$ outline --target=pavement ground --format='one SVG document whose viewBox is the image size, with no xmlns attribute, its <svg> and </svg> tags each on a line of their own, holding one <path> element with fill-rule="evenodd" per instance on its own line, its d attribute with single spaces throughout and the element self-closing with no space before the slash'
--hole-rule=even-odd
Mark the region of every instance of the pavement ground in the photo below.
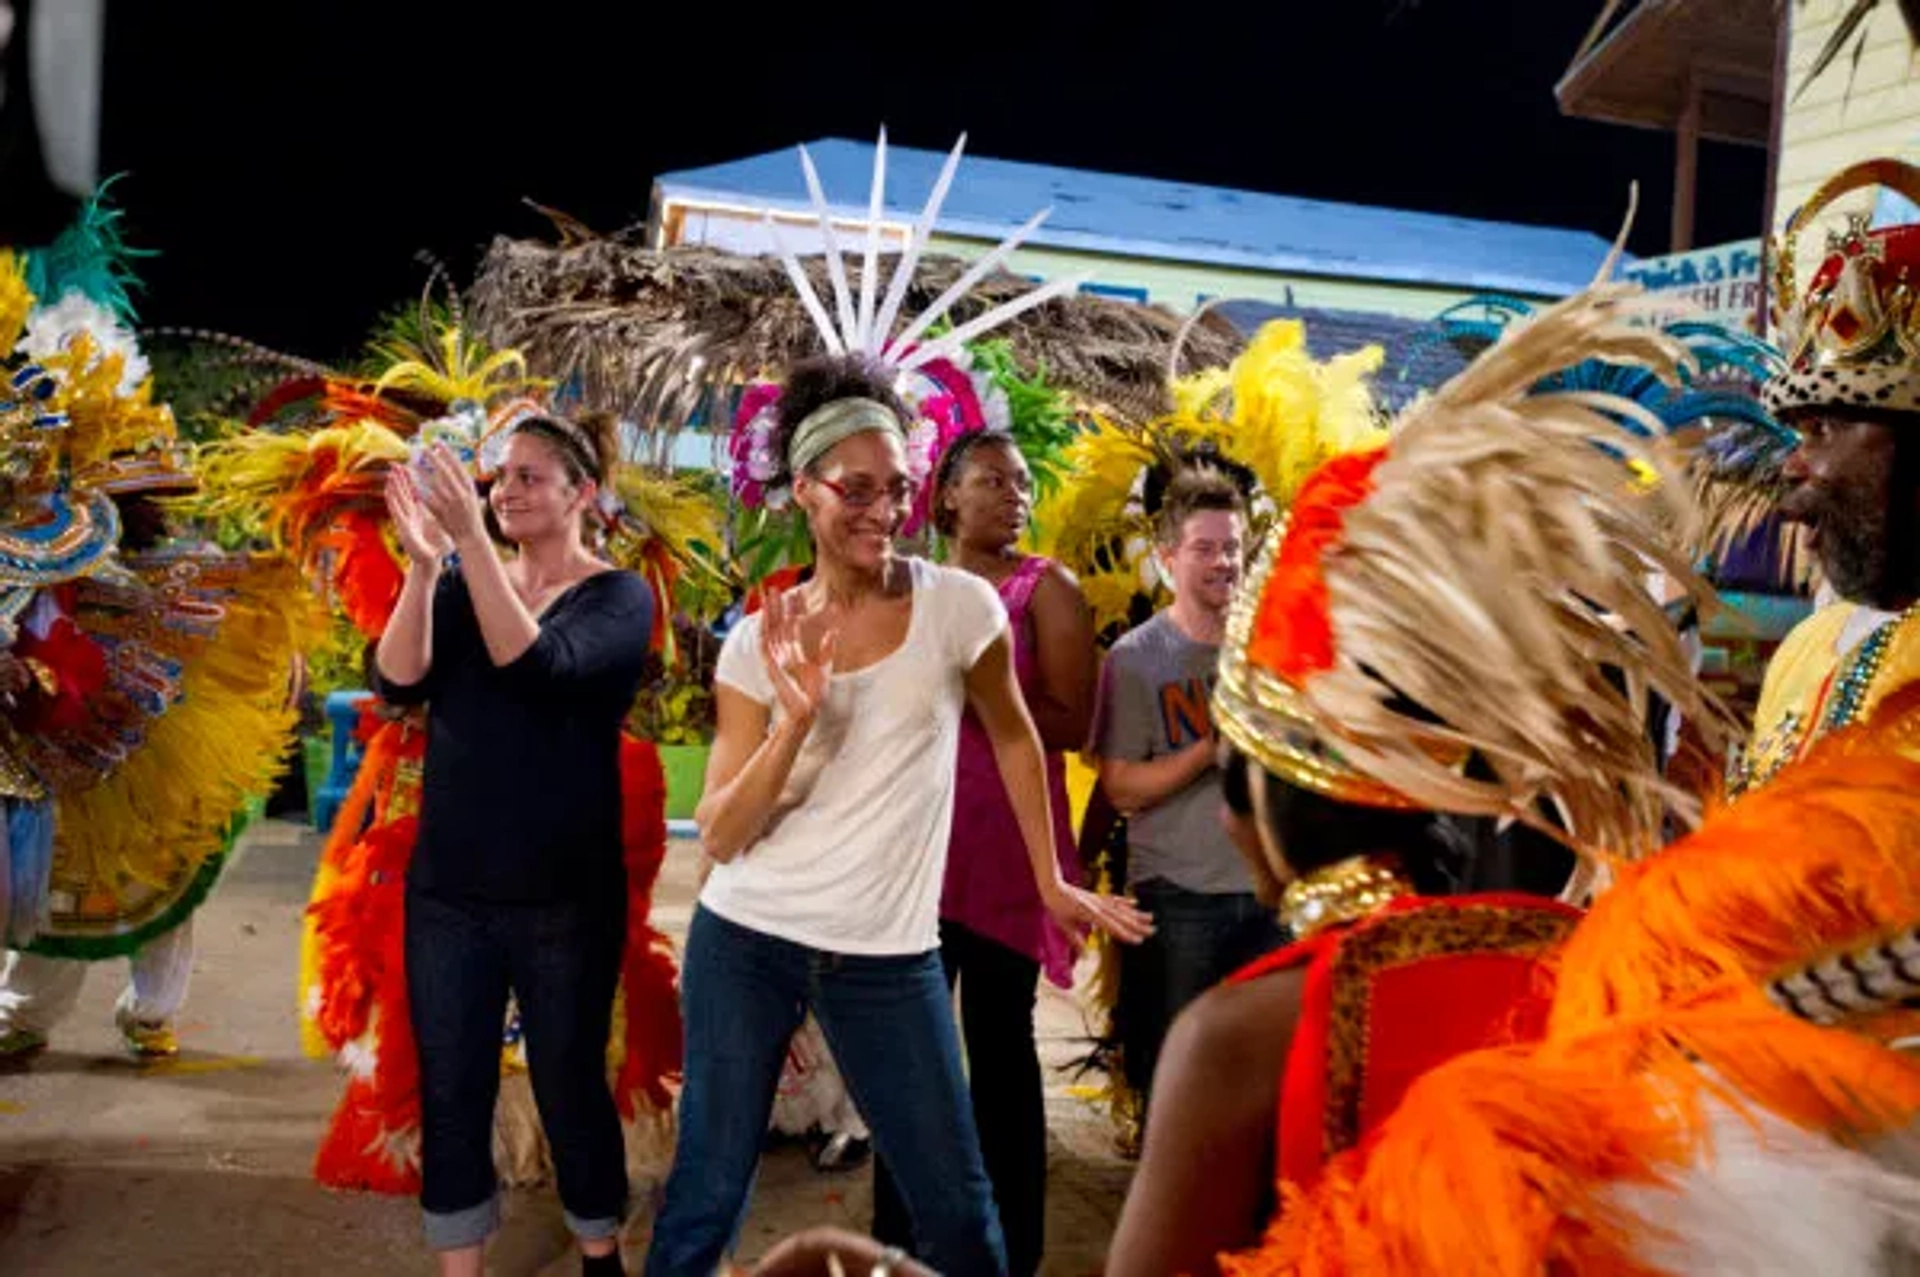
<svg viewBox="0 0 1920 1277">
<path fill-rule="evenodd" d="M 434 1271 L 412 1200 L 329 1191 L 311 1180 L 309 1163 L 341 1087 L 334 1066 L 302 1055 L 295 1014 L 299 922 L 321 844 L 305 825 L 272 819 L 255 825 L 214 897 L 196 915 L 194 985 L 178 1027 L 184 1051 L 176 1060 L 141 1065 L 123 1054 L 111 1010 L 126 978 L 125 962 L 95 963 L 77 1009 L 44 1053 L 22 1067 L 0 1066 L 0 1273 L 177 1275 L 426 1273 Z M 1070 1277 L 1098 1272 L 1131 1171 L 1102 1112 L 1078 1094 L 1062 1068 L 1085 1050 L 1086 1029 L 1075 999 L 1043 984 L 1039 1013 L 1051 1146 L 1046 1275 Z M 872 1208 L 869 1173 L 817 1173 L 802 1147 L 769 1149 L 737 1257 L 749 1264 L 781 1236 L 819 1222 L 865 1228 Z M 488 1254 L 490 1272 L 511 1275 L 578 1272 L 556 1198 L 549 1187 L 508 1194 L 504 1224 Z M 690 843 L 671 846 L 656 895 L 655 922 L 679 944 L 691 914 L 696 853 Z M 644 1195 L 627 1237 L 629 1268 L 638 1272 L 651 1204 Z"/>
</svg>

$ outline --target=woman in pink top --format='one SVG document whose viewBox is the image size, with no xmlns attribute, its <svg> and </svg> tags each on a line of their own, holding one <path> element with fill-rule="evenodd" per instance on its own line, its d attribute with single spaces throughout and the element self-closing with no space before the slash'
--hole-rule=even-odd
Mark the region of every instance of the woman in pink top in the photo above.
<svg viewBox="0 0 1920 1277">
<path fill-rule="evenodd" d="M 1033 1027 L 1037 980 L 1042 971 L 1058 987 L 1070 988 L 1078 941 L 1064 932 L 1041 905 L 1020 831 L 983 727 L 970 714 L 962 723 L 952 828 L 941 907 L 942 958 L 949 985 L 958 982 L 972 1103 L 986 1167 L 1000 1212 L 1012 1277 L 1031 1277 L 1042 1253 L 1046 1166 L 1046 1133 L 1041 1072 Z M 941 460 L 933 500 L 934 522 L 950 546 L 950 564 L 994 584 L 1009 615 L 1018 680 L 1048 753 L 1048 779 L 1062 873 L 1071 883 L 1080 880 L 1066 789 L 1064 753 L 1084 747 L 1093 710 L 1098 660 L 1090 611 L 1072 574 L 1056 562 L 1019 551 L 1032 506 L 1032 475 L 1010 436 L 980 431 L 955 440 Z M 910 1249 L 906 1215 L 884 1166 L 876 1163 L 875 1236 Z"/>
</svg>

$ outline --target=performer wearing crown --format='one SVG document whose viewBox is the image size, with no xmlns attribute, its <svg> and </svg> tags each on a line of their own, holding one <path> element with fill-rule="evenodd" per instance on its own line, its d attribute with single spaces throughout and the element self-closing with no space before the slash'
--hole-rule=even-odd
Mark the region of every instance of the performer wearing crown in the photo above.
<svg viewBox="0 0 1920 1277">
<path fill-rule="evenodd" d="M 1850 167 L 1829 181 L 1788 222 L 1774 251 L 1774 319 L 1788 368 L 1765 387 L 1767 404 L 1800 434 L 1800 445 L 1786 461 L 1783 515 L 1805 525 L 1832 601 L 1797 626 L 1778 649 L 1768 671 L 1751 743 L 1732 771 L 1734 789 L 1760 784 L 1829 731 L 1864 718 L 1892 691 L 1920 677 L 1920 363 L 1920 307 L 1915 307 L 1914 276 L 1920 269 L 1920 224 L 1869 230 L 1864 213 L 1848 216 L 1844 232 L 1829 233 L 1826 256 L 1800 287 L 1799 238 L 1809 222 L 1841 196 L 1878 185 L 1912 197 L 1920 195 L 1920 169 L 1890 159 Z"/>
</svg>

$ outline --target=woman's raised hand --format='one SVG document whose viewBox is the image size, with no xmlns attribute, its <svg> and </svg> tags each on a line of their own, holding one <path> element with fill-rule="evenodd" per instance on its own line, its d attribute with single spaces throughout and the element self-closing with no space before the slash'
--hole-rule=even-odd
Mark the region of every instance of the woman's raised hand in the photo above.
<svg viewBox="0 0 1920 1277">
<path fill-rule="evenodd" d="M 398 538 L 409 560 L 420 565 L 438 564 L 453 548 L 452 539 L 422 504 L 415 492 L 413 476 L 405 466 L 395 465 L 388 470 L 385 492 L 387 508 Z"/>
<path fill-rule="evenodd" d="M 416 493 L 420 501 L 455 545 L 479 543 L 487 538 L 483 506 L 473 478 L 449 446 L 437 441 L 426 449 L 416 483 Z"/>
<path fill-rule="evenodd" d="M 809 613 L 798 589 L 772 593 L 763 604 L 761 628 L 762 654 L 782 710 L 789 719 L 810 723 L 825 702 L 841 625 L 837 612 Z M 806 623 L 816 618 L 811 642 L 805 635 Z"/>
</svg>

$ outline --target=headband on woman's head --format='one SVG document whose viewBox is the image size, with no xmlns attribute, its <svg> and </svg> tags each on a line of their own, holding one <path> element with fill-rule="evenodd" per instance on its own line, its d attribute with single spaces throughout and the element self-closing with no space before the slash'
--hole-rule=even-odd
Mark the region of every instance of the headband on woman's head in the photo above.
<svg viewBox="0 0 1920 1277">
<path fill-rule="evenodd" d="M 850 397 L 829 402 L 804 417 L 795 427 L 788 445 L 788 462 L 791 473 L 799 474 L 818 461 L 837 444 L 857 434 L 875 431 L 890 432 L 904 441 L 906 432 L 896 412 L 878 401 L 861 397 Z"/>
<path fill-rule="evenodd" d="M 558 437 L 575 450 L 589 477 L 601 483 L 605 477 L 600 473 L 602 465 L 597 451 L 583 429 L 574 422 L 558 415 L 540 414 L 526 417 L 514 423 L 509 429 L 510 434 L 532 429 L 542 429 Z"/>
</svg>

